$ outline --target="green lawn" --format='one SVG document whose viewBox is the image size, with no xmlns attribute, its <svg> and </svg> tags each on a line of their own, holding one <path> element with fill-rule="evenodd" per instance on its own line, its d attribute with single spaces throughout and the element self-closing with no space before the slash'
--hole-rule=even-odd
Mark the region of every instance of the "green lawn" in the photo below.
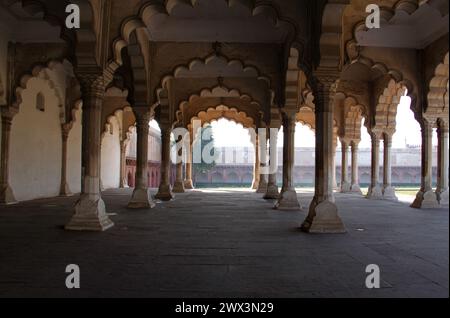
<svg viewBox="0 0 450 318">
<path fill-rule="evenodd" d="M 418 187 L 395 187 L 396 191 L 396 192 L 398 195 L 402 195 L 415 196 L 418 192 L 420 188 Z M 361 188 L 362 191 L 365 196 L 366 194 L 367 196 L 368 188 Z"/>
</svg>

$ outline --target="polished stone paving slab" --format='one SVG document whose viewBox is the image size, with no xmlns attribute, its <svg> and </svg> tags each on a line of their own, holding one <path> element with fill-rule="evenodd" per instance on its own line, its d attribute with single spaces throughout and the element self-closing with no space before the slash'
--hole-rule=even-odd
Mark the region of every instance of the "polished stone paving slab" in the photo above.
<svg viewBox="0 0 450 318">
<path fill-rule="evenodd" d="M 272 202 L 263 200 L 261 195 L 244 190 L 208 189 L 177 195 L 176 200 L 168 203 L 160 203 L 152 210 L 130 210 L 126 208 L 131 190 L 107 190 L 103 196 L 116 227 L 104 233 L 81 233 L 64 231 L 63 226 L 70 218 L 77 197 L 36 200 L 11 206 L 0 206 L 0 297 L 301 297 L 449 297 L 449 209 L 423 210 L 411 209 L 403 202 L 370 201 L 356 195 L 336 194 L 337 205 L 348 230 L 348 234 L 328 235 L 311 235 L 300 232 L 299 227 L 306 214 L 306 209 L 299 212 L 287 212 L 272 210 Z M 81 272 L 81 289 L 69 291 L 65 286 L 67 264 L 79 264 Z M 366 268 L 370 264 L 378 264 L 381 270 L 381 289 L 366 289 Z M 302 206 L 307 207 L 312 197 L 312 192 L 298 192 Z"/>
</svg>

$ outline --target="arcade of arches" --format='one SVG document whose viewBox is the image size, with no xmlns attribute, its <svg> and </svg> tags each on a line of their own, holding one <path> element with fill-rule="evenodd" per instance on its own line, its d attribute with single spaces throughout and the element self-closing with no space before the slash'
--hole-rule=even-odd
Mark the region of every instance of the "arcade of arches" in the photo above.
<svg viewBox="0 0 450 318">
<path fill-rule="evenodd" d="M 340 192 L 361 193 L 358 180 L 358 149 L 363 118 L 372 140 L 371 180 L 367 199 L 396 200 L 395 191 L 391 183 L 391 142 L 396 129 L 396 111 L 401 97 L 406 94 L 412 99 L 411 108 L 422 129 L 422 164 L 421 189 L 411 206 L 420 209 L 448 206 L 448 1 L 383 0 L 383 28 L 369 31 L 364 25 L 366 0 L 338 1 L 224 1 L 154 1 L 78 0 L 82 18 L 81 29 L 68 30 L 63 25 L 66 1 L 43 0 L 34 2 L 3 0 L 1 4 L 0 72 L 1 140 L 0 202 L 4 204 L 82 192 L 72 217 L 66 225 L 66 230 L 105 230 L 113 226 L 102 198 L 101 188 L 135 187 L 128 208 L 153 208 L 156 200 L 177 200 L 173 193 L 193 189 L 191 164 L 170 164 L 171 130 L 183 127 L 193 136 L 193 120 L 205 123 L 225 117 L 255 131 L 284 128 L 281 192 L 277 185 L 277 174 L 263 174 L 259 169 L 276 157 L 257 133 L 253 139 L 256 155 L 252 188 L 267 199 L 274 199 L 276 209 L 299 210 L 300 206 L 293 182 L 295 122 L 305 123 L 316 132 L 315 194 L 302 227 L 305 232 L 334 233 L 346 232 L 334 199 L 332 179 L 338 137 L 343 150 Z M 438 155 L 437 189 L 432 189 L 432 133 L 437 127 Z M 132 151 L 136 158 L 133 170 L 126 170 L 127 155 Z M 161 137 L 148 127 L 152 119 L 161 128 Z M 158 191 L 153 198 L 148 188 L 158 186 Z M 423 19 L 429 19 L 425 27 L 418 27 Z M 384 149 L 382 159 L 379 154 L 382 140 Z"/>
</svg>

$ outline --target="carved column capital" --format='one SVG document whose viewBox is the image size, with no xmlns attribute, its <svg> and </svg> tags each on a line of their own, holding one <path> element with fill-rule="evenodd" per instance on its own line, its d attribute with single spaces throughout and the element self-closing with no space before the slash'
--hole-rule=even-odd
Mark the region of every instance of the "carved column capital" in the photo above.
<svg viewBox="0 0 450 318">
<path fill-rule="evenodd" d="M 70 132 L 73 126 L 73 125 L 72 121 L 71 123 L 62 124 L 61 126 L 61 130 L 62 136 L 63 141 L 67 141 Z"/>
<path fill-rule="evenodd" d="M 87 96 L 100 98 L 104 98 L 105 88 L 106 88 L 104 79 L 103 74 L 96 72 L 82 72 L 76 74 L 80 85 L 82 96 Z"/>
<path fill-rule="evenodd" d="M 9 126 L 10 126 L 15 115 L 18 113 L 19 109 L 15 107 L 5 106 L 1 106 L 0 108 L 0 112 L 1 116 L 2 124 Z"/>
<path fill-rule="evenodd" d="M 330 103 L 333 99 L 336 92 L 337 86 L 337 82 L 339 78 L 339 74 L 333 70 L 324 70 L 322 69 L 315 72 L 315 75 L 312 84 L 315 100 L 316 112 L 327 112 L 331 111 L 331 107 Z"/>
</svg>

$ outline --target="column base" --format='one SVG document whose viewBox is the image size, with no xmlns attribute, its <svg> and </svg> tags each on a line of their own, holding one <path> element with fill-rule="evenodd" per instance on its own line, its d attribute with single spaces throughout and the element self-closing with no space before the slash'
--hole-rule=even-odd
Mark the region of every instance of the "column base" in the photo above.
<svg viewBox="0 0 450 318">
<path fill-rule="evenodd" d="M 350 192 L 357 194 L 361 194 L 362 196 L 362 192 L 360 186 L 357 184 L 353 184 L 352 186 L 351 184 Z"/>
<path fill-rule="evenodd" d="M 428 192 L 419 191 L 414 202 L 411 205 L 412 208 L 423 209 L 431 209 L 438 208 L 440 207 L 439 203 L 437 199 L 436 193 L 431 190 L 427 191 Z"/>
<path fill-rule="evenodd" d="M 66 197 L 73 196 L 73 193 L 71 192 L 69 187 L 67 183 L 63 183 L 62 185 L 61 183 L 60 190 L 60 196 Z"/>
<path fill-rule="evenodd" d="M 0 204 L 4 204 L 9 205 L 18 203 L 17 202 L 17 201 L 10 186 L 8 185 L 4 185 L 0 190 Z"/>
<path fill-rule="evenodd" d="M 279 196 L 279 198 L 274 207 L 275 209 L 282 210 L 301 210 L 301 206 L 298 200 L 296 191 L 292 189 L 291 190 L 287 190 L 282 192 Z"/>
<path fill-rule="evenodd" d="M 310 208 L 309 215 L 301 226 L 301 230 L 308 233 L 333 234 L 339 234 L 347 232 L 345 226 L 342 221 L 338 214 L 338 210 L 336 205 L 330 201 L 326 200 L 319 203 L 314 198 Z"/>
<path fill-rule="evenodd" d="M 346 193 L 351 192 L 351 184 L 347 182 L 345 182 L 341 184 L 340 188 L 340 192 L 342 193 Z"/>
<path fill-rule="evenodd" d="M 446 190 L 439 192 L 436 193 L 437 195 L 438 202 L 443 206 L 448 206 L 449 204 L 449 189 L 446 189 Z"/>
<path fill-rule="evenodd" d="M 175 193 L 185 193 L 185 191 L 184 182 L 182 181 L 177 181 L 177 183 L 176 181 L 172 190 Z"/>
<path fill-rule="evenodd" d="M 267 192 L 267 188 L 268 188 L 267 182 L 260 182 L 258 186 L 258 190 L 257 188 L 256 193 L 265 194 Z"/>
<path fill-rule="evenodd" d="M 382 188 L 378 185 L 374 187 L 370 187 L 367 195 L 366 198 L 372 200 L 381 200 L 383 199 L 383 195 Z"/>
<path fill-rule="evenodd" d="M 396 195 L 395 188 L 390 186 L 389 187 L 385 187 L 383 190 L 383 199 L 385 200 L 389 200 L 398 201 L 398 199 Z"/>
<path fill-rule="evenodd" d="M 159 188 L 158 192 L 155 196 L 155 199 L 163 201 L 169 201 L 173 199 L 174 199 L 174 194 L 173 196 L 172 190 L 170 185 L 161 185 Z"/>
<path fill-rule="evenodd" d="M 268 185 L 267 188 L 267 190 L 263 198 L 267 200 L 271 200 L 278 199 L 279 197 L 279 189 L 277 185 Z"/>
<path fill-rule="evenodd" d="M 155 207 L 155 203 L 153 201 L 151 197 L 150 190 L 148 189 L 139 188 L 135 188 L 132 195 L 130 202 L 128 204 L 128 208 L 133 209 L 144 209 L 153 208 Z"/>
<path fill-rule="evenodd" d="M 65 227 L 66 230 L 81 231 L 104 231 L 115 225 L 109 218 L 106 213 L 105 205 L 103 201 L 100 196 L 91 196 L 86 194 L 81 196 L 75 207 L 75 214 L 69 222 Z"/>
<path fill-rule="evenodd" d="M 185 180 L 184 183 L 184 188 L 188 190 L 193 190 L 194 188 L 193 181 L 191 180 Z"/>
</svg>

